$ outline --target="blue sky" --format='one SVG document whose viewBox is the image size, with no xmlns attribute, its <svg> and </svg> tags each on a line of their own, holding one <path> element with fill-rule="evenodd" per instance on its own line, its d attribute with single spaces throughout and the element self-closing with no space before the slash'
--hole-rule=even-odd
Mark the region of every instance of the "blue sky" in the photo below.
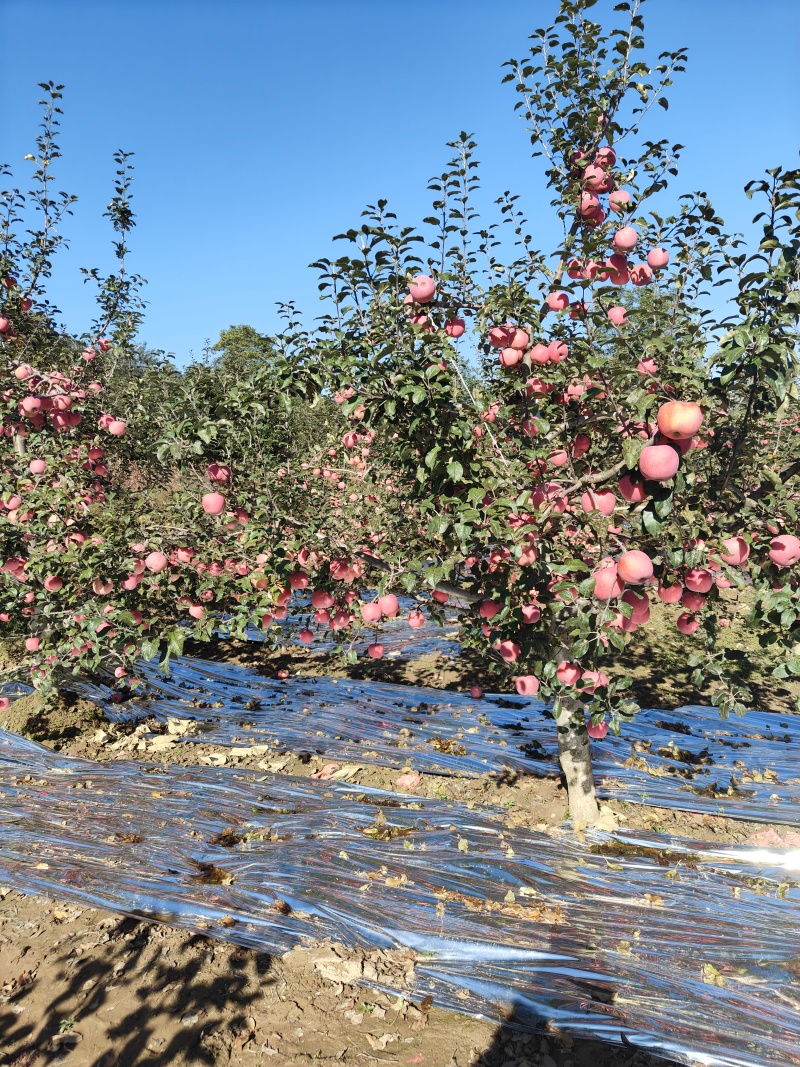
<svg viewBox="0 0 800 1067">
<path fill-rule="evenodd" d="M 94 311 L 78 267 L 113 268 L 109 233 L 101 216 L 111 194 L 114 149 L 135 151 L 136 177 L 132 268 L 149 279 L 143 341 L 175 353 L 180 364 L 231 323 L 246 322 L 265 332 L 277 329 L 276 301 L 294 299 L 310 319 L 320 312 L 311 261 L 331 252 L 330 236 L 358 223 L 364 204 L 385 196 L 403 222 L 417 223 L 428 211 L 427 181 L 447 160 L 445 144 L 463 129 L 476 135 L 486 203 L 507 188 L 520 193 L 542 248 L 556 241 L 539 166 L 531 160 L 523 123 L 512 111 L 514 93 L 500 82 L 502 61 L 525 52 L 527 34 L 556 15 L 557 0 L 429 0 L 296 0 L 292 4 L 255 0 L 2 0 L 2 33 L 6 42 L 0 72 L 0 159 L 9 162 L 22 182 L 38 116 L 39 81 L 51 79 L 66 85 L 57 186 L 80 195 L 66 231 L 72 243 L 53 273 L 51 295 L 76 333 L 87 327 Z M 672 89 L 669 113 L 658 110 L 644 134 L 686 145 L 676 191 L 706 190 L 731 229 L 746 229 L 754 211 L 740 188 L 768 166 L 796 165 L 800 138 L 800 4 L 795 0 L 650 0 L 643 9 L 652 52 L 689 46 L 689 67 Z"/>
</svg>

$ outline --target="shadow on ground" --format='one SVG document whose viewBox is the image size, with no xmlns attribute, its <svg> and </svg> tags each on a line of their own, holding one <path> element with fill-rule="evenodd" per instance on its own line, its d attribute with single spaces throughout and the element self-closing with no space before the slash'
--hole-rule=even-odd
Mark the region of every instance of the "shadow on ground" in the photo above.
<svg viewBox="0 0 800 1067">
<path fill-rule="evenodd" d="M 386 966 L 400 966 L 399 979 L 381 993 L 351 980 L 375 954 L 328 943 L 298 948 L 279 958 L 158 924 L 1 890 L 0 921 L 0 1062 L 7 1067 L 36 1067 L 63 1062 L 69 1067 L 180 1067 L 204 1064 L 336 1065 L 417 1064 L 429 1067 L 651 1067 L 664 1062 L 627 1047 L 519 1029 L 512 1018 L 499 1025 L 439 1009 L 434 1002 L 416 1001 L 410 988 L 403 989 L 402 966 L 408 955 L 399 951 L 382 955 Z"/>
</svg>

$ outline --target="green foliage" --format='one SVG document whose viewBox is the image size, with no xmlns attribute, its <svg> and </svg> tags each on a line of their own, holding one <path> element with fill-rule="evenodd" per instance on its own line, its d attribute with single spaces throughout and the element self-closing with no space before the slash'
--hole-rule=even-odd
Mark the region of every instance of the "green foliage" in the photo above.
<svg viewBox="0 0 800 1067">
<path fill-rule="evenodd" d="M 449 162 L 429 183 L 433 206 L 418 228 L 400 222 L 383 199 L 367 207 L 358 226 L 338 236 L 340 256 L 315 262 L 324 313 L 307 329 L 292 303 L 281 306 L 282 329 L 270 338 L 243 324 L 226 329 L 200 360 L 179 371 L 166 355 L 137 346 L 141 280 L 125 268 L 132 215 L 129 154 L 117 153 L 114 195 L 109 206 L 117 268 L 112 274 L 86 273 L 98 286 L 99 316 L 85 336 L 60 330 L 43 289 L 73 198 L 50 193 L 61 87 L 48 83 L 32 193 L 4 192 L 0 239 L 4 360 L 0 612 L 3 637 L 42 689 L 66 670 L 128 672 L 135 658 L 178 655 L 186 635 L 209 640 L 220 626 L 240 636 L 253 624 L 275 643 L 289 605 L 309 632 L 330 627 L 349 659 L 366 588 L 410 592 L 441 618 L 441 596 L 458 592 L 463 642 L 482 650 L 501 676 L 536 675 L 542 695 L 570 705 L 568 733 L 608 716 L 615 731 L 637 711 L 627 680 L 604 675 L 649 613 L 646 583 L 598 598 L 598 565 L 634 548 L 650 557 L 658 584 L 685 583 L 684 602 L 674 608 L 699 626 L 684 638 L 698 679 L 713 677 L 720 711 L 738 714 L 749 699 L 734 661 L 720 652 L 720 630 L 741 627 L 784 653 L 784 670 L 794 673 L 800 639 L 797 565 L 776 563 L 772 539 L 797 530 L 800 429 L 797 400 L 798 172 L 775 169 L 746 190 L 765 204 L 756 249 L 728 233 L 703 192 L 678 198 L 663 211 L 682 146 L 643 138 L 640 127 L 685 65 L 683 49 L 647 59 L 640 3 L 616 5 L 626 24 L 609 30 L 589 17 L 594 0 L 563 0 L 553 26 L 534 32 L 526 58 L 509 61 L 507 75 L 529 127 L 534 155 L 544 154 L 552 206 L 564 224 L 564 239 L 551 252 L 540 251 L 518 194 L 504 191 L 489 218 L 479 217 L 477 144 L 466 131 L 449 143 Z M 657 437 L 659 412 L 675 399 L 699 404 L 704 419 L 690 449 Z M 658 484 L 639 475 L 643 450 L 657 440 L 682 452 L 676 476 Z M 619 224 L 635 229 L 639 249 L 667 248 L 671 263 L 652 272 L 613 250 Z M 79 421 L 61 425 L 49 409 L 26 413 L 21 404 L 67 396 Z M 736 289 L 733 314 L 719 320 L 708 297 L 718 285 Z M 739 566 L 724 561 L 724 538 L 743 537 L 750 556 Z M 747 595 L 747 608 L 720 602 L 719 582 Z M 408 286 L 422 272 L 436 284 L 430 300 Z M 108 435 L 105 414 L 128 422 L 125 436 Z M 329 607 L 309 606 L 306 588 L 330 599 Z M 546 298 L 557 291 L 569 307 L 551 311 Z M 563 665 L 577 664 L 583 677 L 567 682 Z M 31 457 L 47 460 L 45 475 L 29 470 Z M 613 325 L 610 309 L 625 309 L 626 321 Z M 153 551 L 166 557 L 164 567 L 147 564 Z"/>
</svg>

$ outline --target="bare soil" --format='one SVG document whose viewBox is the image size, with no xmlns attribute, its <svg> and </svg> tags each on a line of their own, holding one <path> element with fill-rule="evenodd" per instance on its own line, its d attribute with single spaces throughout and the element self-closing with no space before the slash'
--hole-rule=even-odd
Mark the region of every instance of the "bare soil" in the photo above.
<svg viewBox="0 0 800 1067">
<path fill-rule="evenodd" d="M 434 1067 L 654 1067 L 659 1061 L 628 1049 L 551 1034 L 526 1034 L 498 1021 L 479 1020 L 440 1009 L 434 1004 L 414 1001 L 407 984 L 409 958 L 402 952 L 368 952 L 330 943 L 314 944 L 274 957 L 171 928 L 102 911 L 19 894 L 0 887 L 0 1063 L 20 1067 L 66 1062 L 70 1067 L 184 1066 L 202 1064 L 259 1065 L 419 1064 Z M 358 984 L 363 975 L 377 973 L 389 992 L 375 992 Z"/>
</svg>

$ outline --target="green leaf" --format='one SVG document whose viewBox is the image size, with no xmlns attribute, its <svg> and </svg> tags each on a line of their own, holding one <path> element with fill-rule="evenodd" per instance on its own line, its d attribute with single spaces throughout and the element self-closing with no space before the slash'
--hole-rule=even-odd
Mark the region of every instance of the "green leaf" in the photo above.
<svg viewBox="0 0 800 1067">
<path fill-rule="evenodd" d="M 176 627 L 167 632 L 167 645 L 168 655 L 181 655 L 186 637 L 186 630 Z"/>
<path fill-rule="evenodd" d="M 440 445 L 435 445 L 427 454 L 425 457 L 425 465 L 429 468 L 433 468 L 436 460 L 441 450 Z"/>
<path fill-rule="evenodd" d="M 447 465 L 447 473 L 454 482 L 461 482 L 463 479 L 464 472 L 462 464 L 456 460 L 451 460 Z"/>
<path fill-rule="evenodd" d="M 630 469 L 636 468 L 645 442 L 641 439 L 636 437 L 623 440 L 622 445 L 622 450 L 623 456 L 626 466 Z"/>
<path fill-rule="evenodd" d="M 646 531 L 652 536 L 656 536 L 661 533 L 664 524 L 658 521 L 658 520 L 649 508 L 642 512 L 642 521 Z"/>
<path fill-rule="evenodd" d="M 142 641 L 141 646 L 141 654 L 145 661 L 151 660 L 158 654 L 160 642 L 158 638 L 147 638 Z"/>
</svg>

